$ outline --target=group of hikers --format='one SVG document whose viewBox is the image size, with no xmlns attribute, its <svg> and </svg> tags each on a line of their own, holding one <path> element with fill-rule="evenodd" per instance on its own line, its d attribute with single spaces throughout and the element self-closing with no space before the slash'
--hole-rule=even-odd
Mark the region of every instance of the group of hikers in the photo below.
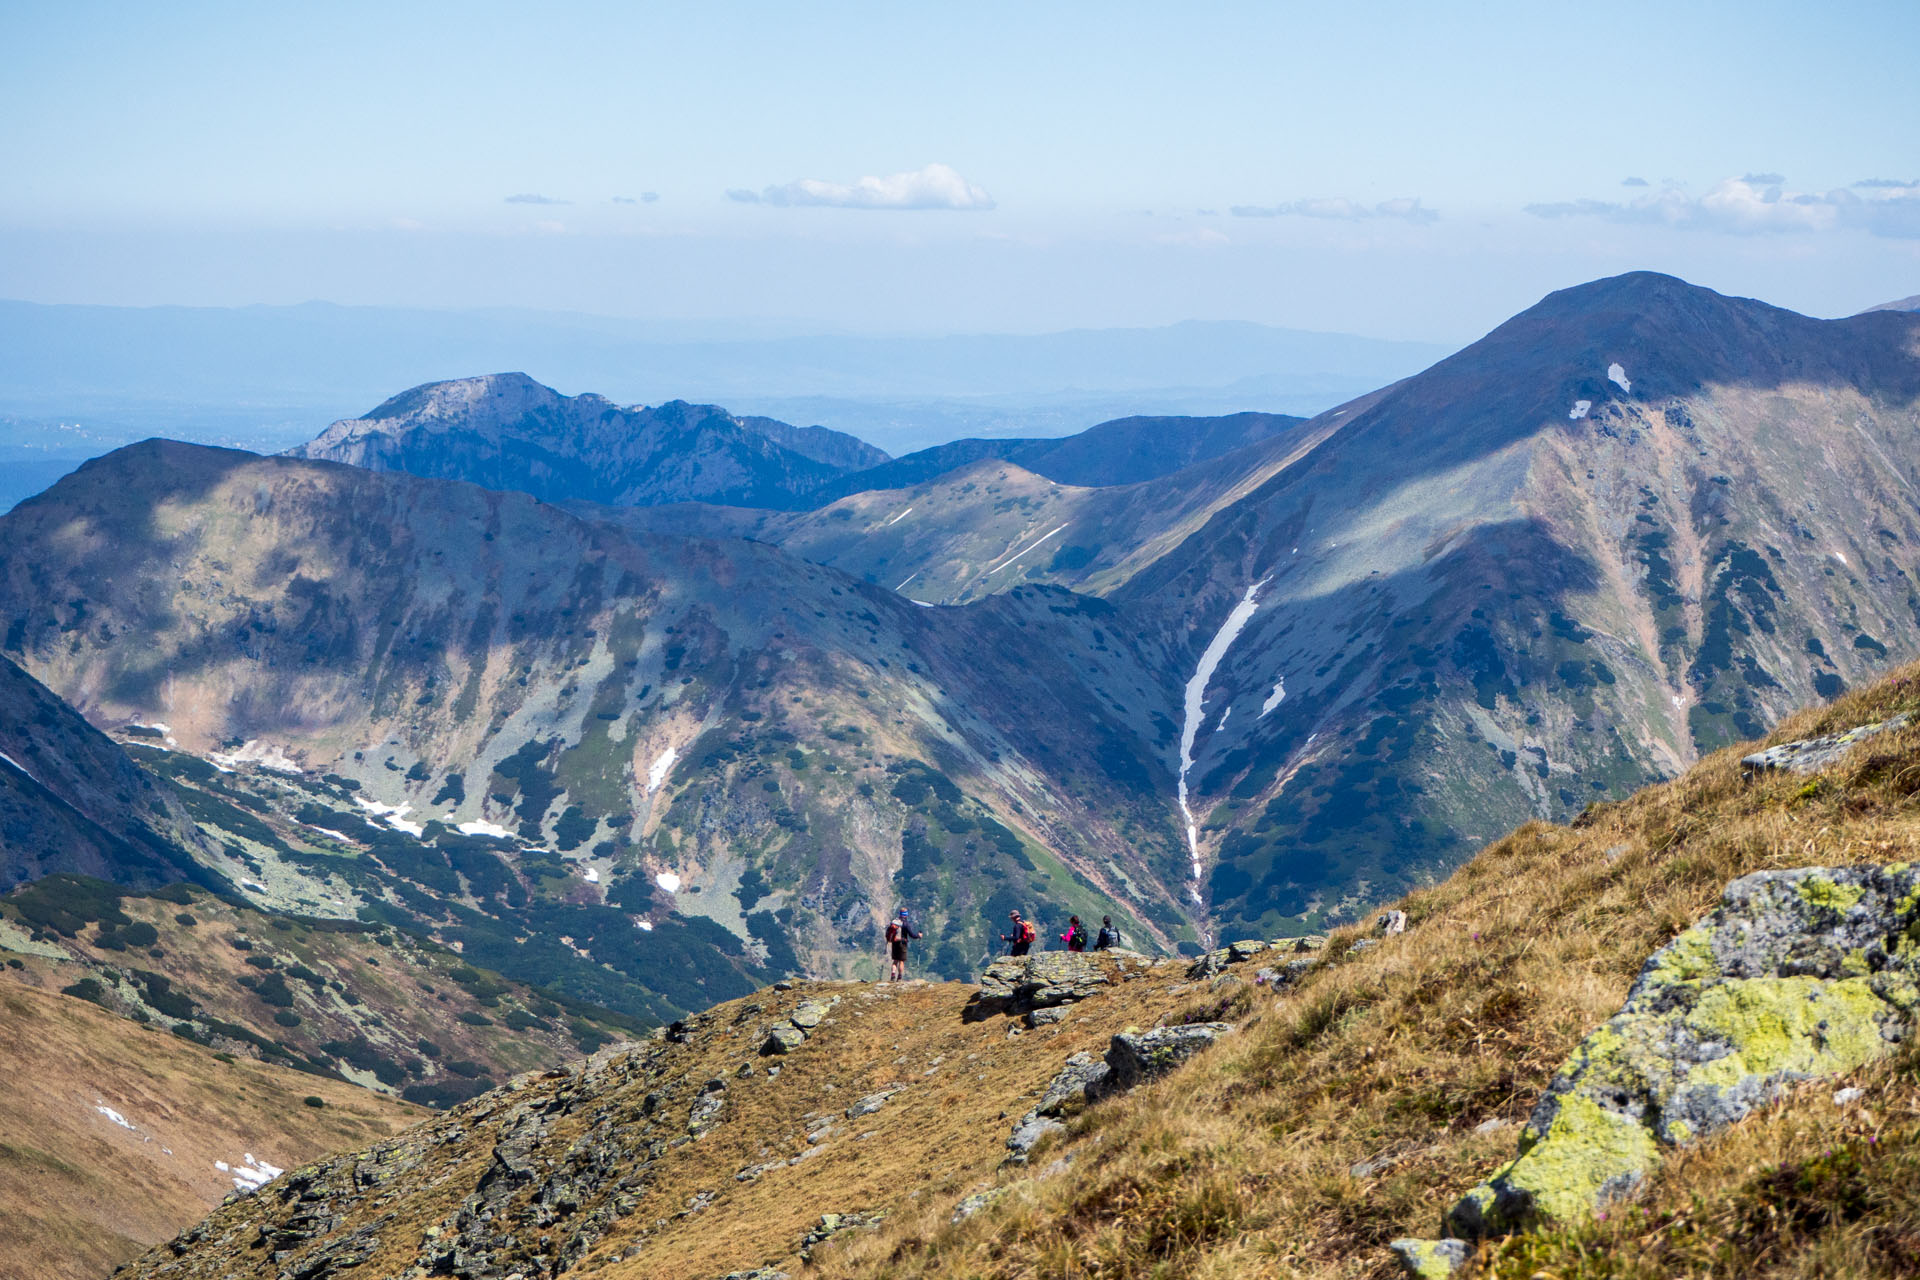
<svg viewBox="0 0 1920 1280">
<path fill-rule="evenodd" d="M 924 934 L 914 929 L 908 909 L 903 907 L 884 930 L 890 961 L 890 981 L 905 981 L 910 941 L 922 938 Z M 1012 932 L 1000 934 L 1001 940 L 1008 944 L 1010 956 L 1027 956 L 1038 937 L 1037 928 L 1016 909 L 1009 912 Z M 1089 948 L 1088 933 L 1077 915 L 1071 915 L 1066 933 L 1059 936 L 1068 952 L 1086 952 Z M 1092 950 L 1106 950 L 1119 947 L 1122 941 L 1120 932 L 1108 916 L 1103 916 L 1100 929 L 1090 945 Z"/>
</svg>

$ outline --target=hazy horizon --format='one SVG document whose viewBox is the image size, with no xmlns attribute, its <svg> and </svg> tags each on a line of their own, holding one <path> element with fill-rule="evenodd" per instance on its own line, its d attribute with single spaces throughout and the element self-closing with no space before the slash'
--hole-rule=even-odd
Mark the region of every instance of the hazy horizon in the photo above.
<svg viewBox="0 0 1920 1280">
<path fill-rule="evenodd" d="M 1743 6 L 1736 15 L 1630 2 L 1597 15 L 1502 3 L 1463 13 L 1399 4 L 1310 13 L 1239 3 L 1174 15 L 1136 6 L 985 7 L 962 14 L 853 5 L 806 13 L 765 4 L 672 15 L 592 3 L 531 12 L 504 6 L 333 6 L 323 13 L 198 3 L 145 12 L 82 4 L 0 15 L 14 65 L 0 92 L 12 128 L 0 140 L 0 296 L 47 303 L 523 308 L 688 323 L 770 324 L 867 334 L 1026 333 L 1220 319 L 1458 346 L 1554 289 L 1627 270 L 1651 269 L 1815 315 L 1837 316 L 1920 291 L 1920 92 L 1904 63 L 1920 41 L 1920 9 L 1893 3 Z"/>
</svg>

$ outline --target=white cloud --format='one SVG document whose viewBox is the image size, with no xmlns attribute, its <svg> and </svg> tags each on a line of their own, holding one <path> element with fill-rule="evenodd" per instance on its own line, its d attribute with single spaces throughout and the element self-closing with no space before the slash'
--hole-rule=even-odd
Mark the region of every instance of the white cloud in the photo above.
<svg viewBox="0 0 1920 1280">
<path fill-rule="evenodd" d="M 817 206 L 861 209 L 990 211 L 996 204 L 987 191 L 965 179 L 950 166 L 934 163 L 915 171 L 883 177 L 866 176 L 849 185 L 809 179 L 766 188 L 758 194 L 742 190 L 728 190 L 728 198 L 742 202 L 786 206 Z"/>
<path fill-rule="evenodd" d="M 1621 183 L 1622 187 L 1631 187 L 1644 188 L 1650 185 L 1646 179 L 1635 176 L 1630 176 L 1623 179 Z"/>
<path fill-rule="evenodd" d="M 1418 198 L 1400 198 L 1383 201 L 1371 206 L 1344 197 L 1305 198 L 1269 206 L 1239 205 L 1230 207 L 1229 213 L 1237 217 L 1267 218 L 1292 216 L 1355 221 L 1378 217 L 1397 218 L 1416 223 L 1429 223 L 1437 220 L 1439 214 L 1423 205 Z"/>
<path fill-rule="evenodd" d="M 568 200 L 550 197 L 535 193 L 519 193 L 505 197 L 505 202 L 512 204 L 545 205 L 567 205 L 573 203 Z"/>
<path fill-rule="evenodd" d="M 1853 229 L 1891 238 L 1920 238 L 1920 184 L 1875 179 L 1822 193 L 1792 191 L 1777 174 L 1753 174 L 1722 180 L 1699 197 L 1674 184 L 1621 203 L 1589 199 L 1528 205 L 1525 211 L 1541 218 L 1594 216 L 1616 221 L 1745 234 Z"/>
</svg>

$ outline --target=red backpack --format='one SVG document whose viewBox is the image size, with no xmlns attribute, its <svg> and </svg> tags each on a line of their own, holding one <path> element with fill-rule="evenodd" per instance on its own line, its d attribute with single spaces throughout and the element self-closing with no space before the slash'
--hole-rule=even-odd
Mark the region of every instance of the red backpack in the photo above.
<svg viewBox="0 0 1920 1280">
<path fill-rule="evenodd" d="M 897 920 L 888 922 L 885 932 L 885 940 L 889 945 L 901 938 L 901 926 Z"/>
<path fill-rule="evenodd" d="M 1034 925 L 1029 921 L 1023 920 L 1020 925 L 1017 940 L 1022 943 L 1030 944 L 1036 940 L 1037 934 Z"/>
</svg>

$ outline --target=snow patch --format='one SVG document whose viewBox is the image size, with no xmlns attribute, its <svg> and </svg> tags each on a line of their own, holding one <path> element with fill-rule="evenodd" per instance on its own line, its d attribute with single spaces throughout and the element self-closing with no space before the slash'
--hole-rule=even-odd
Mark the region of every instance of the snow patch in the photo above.
<svg viewBox="0 0 1920 1280">
<path fill-rule="evenodd" d="M 912 580 L 917 577 L 919 571 L 915 571 L 897 585 L 895 589 L 896 592 L 903 590 Z"/>
<path fill-rule="evenodd" d="M 682 879 L 674 872 L 661 872 L 654 877 L 657 885 L 668 892 L 677 894 L 682 884 Z"/>
<path fill-rule="evenodd" d="M 168 723 L 158 721 L 147 723 L 135 722 L 130 723 L 129 728 L 144 729 L 158 732 L 164 737 L 170 737 L 173 731 Z"/>
<path fill-rule="evenodd" d="M 654 927 L 651 921 L 643 920 L 635 920 L 636 927 L 643 931 L 652 932 Z"/>
<path fill-rule="evenodd" d="M 424 828 L 422 824 L 406 820 L 405 815 L 411 811 L 412 805 L 387 806 L 355 795 L 354 803 L 367 812 L 384 819 L 388 826 L 417 838 L 424 836 Z"/>
<path fill-rule="evenodd" d="M 1015 554 L 1005 558 L 988 568 L 988 572 L 995 572 L 1014 563 L 1036 548 L 1064 530 L 1069 524 L 1063 524 L 1042 535 Z"/>
<path fill-rule="evenodd" d="M 247 740 L 239 749 L 230 753 L 210 753 L 208 759 L 215 764 L 231 769 L 241 764 L 252 764 L 269 771 L 298 775 L 305 770 L 279 747 L 256 740 Z"/>
<path fill-rule="evenodd" d="M 1682 696 L 1675 694 L 1671 696 L 1672 705 L 1677 709 L 1681 708 L 1685 705 Z"/>
<path fill-rule="evenodd" d="M 1205 696 L 1208 683 L 1233 642 L 1257 610 L 1257 594 L 1271 578 L 1263 578 L 1249 587 L 1204 651 L 1185 689 L 1184 722 L 1180 745 L 1180 763 L 1177 786 L 1178 803 L 1184 820 L 1194 882 L 1190 890 L 1193 901 L 1200 901 L 1201 868 L 1197 839 L 1197 823 L 1189 806 L 1188 776 L 1193 766 L 1195 740 L 1204 718 Z"/>
<path fill-rule="evenodd" d="M 246 1153 L 243 1163 L 230 1165 L 227 1161 L 215 1161 L 216 1170 L 230 1175 L 236 1191 L 249 1192 L 257 1190 L 268 1182 L 282 1174 L 284 1170 L 267 1162 L 258 1160 L 252 1153 Z"/>
<path fill-rule="evenodd" d="M 252 889 L 261 893 L 266 893 L 270 891 L 267 886 L 259 882 L 248 879 L 242 879 L 241 884 L 242 888 Z"/>
<path fill-rule="evenodd" d="M 882 527 L 890 527 L 894 524 L 897 523 L 912 511 L 914 507 L 910 505 L 885 523 Z"/>
<path fill-rule="evenodd" d="M 649 767 L 648 773 L 647 794 L 652 795 L 659 791 L 677 759 L 677 748 L 669 746 L 658 755 Z"/>
<path fill-rule="evenodd" d="M 1570 420 L 1578 420 L 1587 417 L 1592 404 L 1590 400 L 1582 399 L 1576 401 L 1570 410 L 1568 416 Z"/>
<path fill-rule="evenodd" d="M 34 775 L 10 755 L 0 751 L 0 760 L 21 773 L 37 784 L 38 780 Z"/>
<path fill-rule="evenodd" d="M 1844 565 L 1848 565 L 1849 563 L 1843 553 L 1836 550 L 1830 553 L 1834 558 Z"/>
<path fill-rule="evenodd" d="M 1263 718 L 1281 704 L 1285 697 L 1284 678 L 1278 679 L 1272 691 L 1264 701 L 1261 708 L 1260 717 Z"/>
<path fill-rule="evenodd" d="M 1631 392 L 1631 384 L 1626 375 L 1623 365 L 1616 362 L 1609 365 L 1607 371 L 1608 379 L 1620 387 L 1622 391 Z"/>
<path fill-rule="evenodd" d="M 496 824 L 483 820 L 475 820 L 459 824 L 456 829 L 462 834 L 473 836 L 481 836 L 500 839 L 514 839 L 514 833 Z"/>
<path fill-rule="evenodd" d="M 589 884 L 596 884 L 600 883 L 601 877 L 597 869 L 589 867 L 585 871 L 583 877 L 584 881 Z"/>
<path fill-rule="evenodd" d="M 127 1120 L 125 1116 L 103 1103 L 97 1103 L 94 1109 L 99 1114 L 103 1116 L 116 1125 L 130 1131 L 137 1131 L 137 1127 Z"/>
</svg>

